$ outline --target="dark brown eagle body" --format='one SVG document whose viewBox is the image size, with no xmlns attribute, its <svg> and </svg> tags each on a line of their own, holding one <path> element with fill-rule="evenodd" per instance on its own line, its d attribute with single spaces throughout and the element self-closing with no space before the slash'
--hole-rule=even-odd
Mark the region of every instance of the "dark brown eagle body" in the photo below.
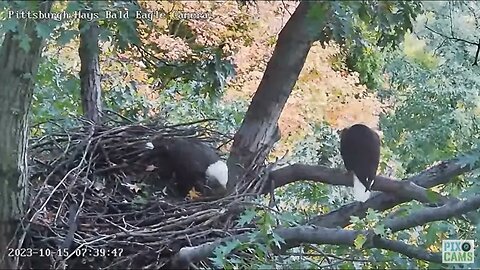
<svg viewBox="0 0 480 270">
<path fill-rule="evenodd" d="M 228 180 L 228 169 L 226 164 L 219 157 L 215 150 L 198 139 L 192 138 L 160 138 L 154 140 L 148 148 L 155 149 L 158 154 L 162 156 L 164 161 L 175 175 L 178 191 L 183 196 L 187 195 L 189 191 L 194 187 L 203 194 L 208 195 L 222 194 L 226 192 L 226 187 Z"/>
<path fill-rule="evenodd" d="M 364 125 L 360 124 L 357 124 L 343 130 L 342 131 L 340 136 L 341 141 L 340 146 L 341 155 L 346 168 L 349 172 L 353 172 L 354 196 L 357 201 L 366 201 L 370 194 L 370 190 L 374 182 L 379 164 L 380 152 L 380 139 L 376 132 Z M 359 185 L 358 180 L 363 186 L 363 187 Z"/>
</svg>

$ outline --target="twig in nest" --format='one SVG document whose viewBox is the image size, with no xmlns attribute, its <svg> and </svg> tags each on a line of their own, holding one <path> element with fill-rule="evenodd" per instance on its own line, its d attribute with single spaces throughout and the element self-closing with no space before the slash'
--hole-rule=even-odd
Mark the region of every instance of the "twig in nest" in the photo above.
<svg viewBox="0 0 480 270">
<path fill-rule="evenodd" d="M 133 124 L 109 126 L 105 125 L 86 128 L 83 124 L 69 130 L 60 129 L 37 139 L 30 149 L 32 159 L 32 172 L 37 179 L 43 180 L 39 186 L 33 186 L 34 194 L 32 204 L 28 212 L 26 229 L 31 237 L 33 247 L 57 249 L 60 242 L 74 251 L 59 262 L 64 263 L 75 263 L 74 253 L 84 249 L 101 248 L 111 250 L 117 248 L 123 249 L 122 257 L 110 257 L 100 260 L 93 258 L 91 264 L 99 268 L 139 268 L 147 266 L 160 267 L 168 262 L 172 253 L 186 245 L 198 245 L 221 236 L 238 234 L 245 231 L 234 227 L 233 218 L 239 214 L 244 207 L 241 202 L 257 193 L 246 189 L 240 194 L 213 200 L 208 198 L 203 198 L 197 201 L 185 201 L 155 193 L 146 197 L 142 185 L 135 186 L 146 175 L 155 176 L 156 171 L 146 172 L 146 165 L 154 164 L 148 150 L 144 149 L 146 143 L 156 136 L 171 137 L 195 137 L 207 142 L 219 143 L 226 138 L 204 124 L 212 119 L 205 119 L 195 122 L 175 125 Z M 56 219 L 61 220 L 66 210 L 64 205 L 69 205 L 68 226 L 52 226 Z M 72 206 L 78 206 L 76 217 L 72 219 Z M 257 173 L 263 169 L 257 165 L 254 169 Z M 167 181 L 157 174 L 158 181 Z M 75 221 L 77 228 L 71 223 Z M 81 208 L 82 215 L 78 214 Z"/>
</svg>

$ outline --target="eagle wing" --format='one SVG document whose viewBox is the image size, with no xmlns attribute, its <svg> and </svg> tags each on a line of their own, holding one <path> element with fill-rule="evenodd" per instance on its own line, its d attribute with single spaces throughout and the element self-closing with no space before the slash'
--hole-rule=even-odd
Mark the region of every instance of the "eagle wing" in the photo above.
<svg viewBox="0 0 480 270">
<path fill-rule="evenodd" d="M 353 171 L 363 185 L 369 190 L 374 179 L 375 178 L 379 162 L 380 152 L 380 140 L 378 136 L 374 131 L 367 127 L 362 125 L 354 125 L 348 129 L 344 129 L 341 134 L 340 152 L 346 168 L 349 171 Z"/>
</svg>

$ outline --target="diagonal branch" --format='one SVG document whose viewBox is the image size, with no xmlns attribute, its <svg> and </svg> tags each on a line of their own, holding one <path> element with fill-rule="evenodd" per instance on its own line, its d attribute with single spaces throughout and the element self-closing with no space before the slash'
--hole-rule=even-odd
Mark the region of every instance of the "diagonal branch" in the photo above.
<svg viewBox="0 0 480 270">
<path fill-rule="evenodd" d="M 397 241 L 383 239 L 371 232 L 340 229 L 335 227 L 344 227 L 350 224 L 350 215 L 364 216 L 367 209 L 385 210 L 403 202 L 410 200 L 389 194 L 382 193 L 376 195 L 363 204 L 353 203 L 324 215 L 313 218 L 311 225 L 304 225 L 291 228 L 278 228 L 274 232 L 284 239 L 285 243 L 281 250 L 286 250 L 304 243 L 343 245 L 354 246 L 354 240 L 360 233 L 368 236 L 363 248 L 379 248 L 400 253 L 410 257 L 440 263 L 441 259 L 440 253 L 434 253 Z M 432 208 L 426 208 L 416 211 L 405 217 L 388 219 L 385 223 L 385 227 L 390 229 L 394 232 L 425 224 L 434 221 L 443 220 L 470 212 L 480 207 L 480 196 L 476 196 L 463 202 L 453 197 L 445 202 L 443 206 Z M 445 161 L 403 181 L 427 188 L 446 183 L 453 177 L 472 170 L 479 166 L 466 166 L 460 157 L 449 161 Z M 314 176 L 332 184 L 342 183 L 349 186 L 347 176 L 339 170 L 332 169 L 312 170 L 302 175 L 296 175 L 293 171 L 301 172 L 306 170 L 290 169 L 294 166 L 301 168 L 319 168 L 318 166 L 303 167 L 297 164 L 271 172 L 277 186 Z M 172 257 L 171 266 L 179 268 L 204 259 L 211 255 L 215 248 L 223 242 L 237 239 L 244 242 L 250 240 L 247 233 L 226 238 L 193 247 L 185 247 Z M 399 182 L 383 177 L 379 177 L 379 184 L 376 183 L 376 188 L 380 189 L 389 182 Z M 259 242 L 265 239 L 258 239 Z"/>
<path fill-rule="evenodd" d="M 317 227 L 309 225 L 304 225 L 291 228 L 280 228 L 273 231 L 285 241 L 285 243 L 281 250 L 286 250 L 304 243 L 317 244 L 328 244 L 335 245 L 354 246 L 354 241 L 359 234 L 367 235 L 367 240 L 362 248 L 379 248 L 396 252 L 405 255 L 409 257 L 434 262 L 441 263 L 441 257 L 439 253 L 432 253 L 422 249 L 404 243 L 399 241 L 384 239 L 369 231 L 348 230 L 344 229 L 334 228 Z M 426 224 L 433 221 L 444 220 L 476 210 L 480 208 L 480 196 L 476 196 L 472 198 L 461 202 L 451 200 L 441 207 L 429 208 L 425 208 L 412 213 L 404 217 L 388 219 L 385 223 L 385 227 L 390 229 L 394 232 Z M 222 243 L 228 241 L 237 240 L 244 242 L 250 240 L 249 235 L 246 233 L 240 235 L 226 238 L 193 247 L 184 247 L 172 258 L 172 266 L 178 267 L 200 261 L 211 255 L 215 248 Z M 259 238 L 258 241 L 262 242 L 264 239 Z"/>
<path fill-rule="evenodd" d="M 382 193 L 375 195 L 364 203 L 353 203 L 345 205 L 338 209 L 323 215 L 313 218 L 312 223 L 318 226 L 333 228 L 338 227 L 344 227 L 350 224 L 350 217 L 353 216 L 364 217 L 367 209 L 371 208 L 378 211 L 384 211 L 404 202 L 411 201 L 409 199 L 398 197 L 391 194 Z M 409 181 L 419 186 L 426 188 L 448 183 L 453 177 L 475 169 L 475 167 L 471 167 L 464 164 L 459 160 L 462 158 L 458 158 L 449 161 L 445 161 L 403 181 Z"/>
<path fill-rule="evenodd" d="M 297 247 L 300 243 L 321 244 L 341 245 L 346 246 L 354 246 L 354 242 L 357 236 L 361 234 L 367 236 L 367 240 L 364 244 L 362 248 L 368 249 L 373 248 L 379 248 L 388 250 L 403 254 L 411 258 L 413 258 L 440 263 L 441 261 L 441 257 L 439 253 L 432 253 L 422 249 L 408 245 L 402 242 L 398 241 L 384 239 L 370 231 L 348 230 L 342 229 L 322 228 L 318 228 L 307 226 L 300 226 L 293 228 L 279 229 L 275 231 L 279 236 L 283 238 L 287 245 L 295 243 Z"/>
<path fill-rule="evenodd" d="M 289 248 L 297 246 L 303 243 L 316 244 L 326 244 L 348 246 L 355 246 L 354 242 L 357 236 L 362 234 L 367 236 L 367 240 L 362 247 L 366 249 L 375 248 L 379 248 L 396 252 L 412 258 L 434 262 L 441 263 L 441 257 L 440 253 L 433 253 L 426 250 L 409 245 L 399 241 L 383 239 L 369 231 L 365 231 L 325 228 L 318 228 L 306 225 L 290 228 L 284 228 L 276 229 L 275 233 L 285 241 L 285 245 Z M 200 261 L 211 255 L 216 247 L 225 242 L 236 240 L 243 242 L 249 241 L 249 234 L 245 233 L 234 237 L 230 237 L 207 243 L 193 247 L 184 247 L 173 257 L 171 266 L 176 268 Z M 258 237 L 256 240 L 260 242 L 265 240 Z"/>
<path fill-rule="evenodd" d="M 431 208 L 424 208 L 416 211 L 412 213 L 407 216 L 398 217 L 389 219 L 385 221 L 385 227 L 390 228 L 392 232 L 396 232 L 435 221 L 445 220 L 451 217 L 457 216 L 476 210 L 480 208 L 480 196 L 476 196 L 463 201 L 452 200 L 443 205 L 443 206 Z"/>
<path fill-rule="evenodd" d="M 228 160 L 229 176 L 228 187 L 230 191 L 234 190 L 237 183 L 246 170 L 256 160 L 264 161 L 270 149 L 263 150 L 266 146 L 271 149 L 272 139 L 277 135 L 277 122 L 302 69 L 309 51 L 313 43 L 317 38 L 318 32 L 323 27 L 311 28 L 311 19 L 308 15 L 314 5 L 325 5 L 321 3 L 315 4 L 309 1 L 300 1 L 295 11 L 280 32 L 275 48 L 257 90 L 247 111 L 241 126 L 235 135 Z"/>
</svg>

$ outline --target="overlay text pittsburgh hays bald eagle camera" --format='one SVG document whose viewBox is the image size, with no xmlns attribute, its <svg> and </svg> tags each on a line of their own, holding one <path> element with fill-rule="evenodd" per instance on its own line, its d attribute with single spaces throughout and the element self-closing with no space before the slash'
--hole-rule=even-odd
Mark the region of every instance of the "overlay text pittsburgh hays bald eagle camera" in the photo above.
<svg viewBox="0 0 480 270">
<path fill-rule="evenodd" d="M 354 196 L 356 201 L 365 202 L 370 196 L 370 191 L 374 183 L 379 163 L 380 153 L 380 139 L 377 133 L 365 125 L 360 124 L 356 124 L 348 128 L 343 129 L 340 136 L 340 152 L 346 168 L 349 172 L 353 174 L 353 190 Z"/>
</svg>

